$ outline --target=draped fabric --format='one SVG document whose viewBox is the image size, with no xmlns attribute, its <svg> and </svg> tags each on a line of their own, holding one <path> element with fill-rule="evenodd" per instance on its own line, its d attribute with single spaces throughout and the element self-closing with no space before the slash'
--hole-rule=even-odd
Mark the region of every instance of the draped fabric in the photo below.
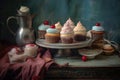
<svg viewBox="0 0 120 80">
<path fill-rule="evenodd" d="M 44 51 L 43 55 L 41 55 L 41 50 L 40 52 L 37 56 L 36 58 L 28 58 L 25 62 L 19 63 L 10 64 L 7 52 L 10 50 L 8 49 L 2 52 L 4 53 L 2 53 L 3 55 L 0 59 L 0 80 L 44 80 L 46 71 L 48 71 L 48 68 L 52 66 L 52 65 L 56 66 L 54 65 L 58 66 L 54 61 L 52 58 L 51 53 L 50 54 L 49 50 Z"/>
</svg>

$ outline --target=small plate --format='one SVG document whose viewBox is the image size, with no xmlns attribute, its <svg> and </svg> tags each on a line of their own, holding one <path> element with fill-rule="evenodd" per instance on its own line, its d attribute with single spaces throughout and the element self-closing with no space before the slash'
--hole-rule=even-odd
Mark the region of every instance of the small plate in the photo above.
<svg viewBox="0 0 120 80">
<path fill-rule="evenodd" d="M 79 54 L 82 55 L 86 56 L 88 59 L 93 59 L 98 55 L 102 53 L 104 51 L 101 49 L 79 49 Z"/>
</svg>

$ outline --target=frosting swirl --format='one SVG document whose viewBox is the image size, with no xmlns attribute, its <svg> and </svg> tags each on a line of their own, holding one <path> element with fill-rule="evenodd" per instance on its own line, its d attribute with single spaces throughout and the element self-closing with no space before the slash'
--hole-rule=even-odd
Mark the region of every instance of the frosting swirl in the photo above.
<svg viewBox="0 0 120 80">
<path fill-rule="evenodd" d="M 65 22 L 70 24 L 68 25 L 73 29 L 75 26 L 73 21 L 69 18 L 69 19 Z"/>
<path fill-rule="evenodd" d="M 61 26 L 60 22 L 58 22 L 55 24 L 55 28 L 59 30 L 60 31 L 61 31 L 62 25 Z"/>
<path fill-rule="evenodd" d="M 86 28 L 82 25 L 80 21 L 77 23 L 77 25 L 73 30 L 75 34 L 87 35 L 86 34 Z"/>
<path fill-rule="evenodd" d="M 78 25 L 73 29 L 75 33 L 76 32 L 86 32 L 86 28 L 82 25 L 80 21 L 76 24 Z"/>
<path fill-rule="evenodd" d="M 64 34 L 66 34 L 73 33 L 73 29 L 72 28 L 68 22 L 66 22 L 62 28 L 61 32 L 59 33 Z"/>
</svg>

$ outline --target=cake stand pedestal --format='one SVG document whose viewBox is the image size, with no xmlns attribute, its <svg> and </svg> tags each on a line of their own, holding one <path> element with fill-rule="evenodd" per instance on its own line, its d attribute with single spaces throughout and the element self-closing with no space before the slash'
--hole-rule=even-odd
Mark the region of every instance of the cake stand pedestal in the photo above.
<svg viewBox="0 0 120 80">
<path fill-rule="evenodd" d="M 48 43 L 43 39 L 37 39 L 36 42 L 36 44 L 42 47 L 53 49 L 58 49 L 58 51 L 55 57 L 70 57 L 73 53 L 72 54 L 72 49 L 76 49 L 75 50 L 80 48 L 89 47 L 90 47 L 93 41 L 92 39 L 87 40 L 85 41 L 74 43 L 69 44 L 59 43 Z"/>
</svg>

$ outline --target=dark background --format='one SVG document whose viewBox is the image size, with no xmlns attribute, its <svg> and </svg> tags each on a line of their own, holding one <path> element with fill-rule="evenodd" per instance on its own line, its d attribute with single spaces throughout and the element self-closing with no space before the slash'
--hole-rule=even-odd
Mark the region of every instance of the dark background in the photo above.
<svg viewBox="0 0 120 80">
<path fill-rule="evenodd" d="M 17 14 L 17 10 L 19 9 L 21 5 L 28 6 L 30 9 L 31 14 L 35 14 L 36 15 L 33 20 L 33 27 L 35 30 L 36 33 L 37 31 L 37 29 L 40 24 L 45 20 L 48 19 L 51 23 L 52 24 L 56 23 L 56 22 L 60 21 L 62 25 L 64 24 L 66 20 L 70 17 L 73 21 L 75 24 L 75 26 L 78 21 L 81 21 L 83 25 L 88 29 L 86 30 L 90 30 L 92 27 L 96 22 L 100 22 L 105 29 L 109 36 L 108 37 L 109 40 L 113 40 L 119 43 L 120 44 L 120 7 L 120 0 L 0 0 L 0 35 L 0 39 L 1 43 L 2 41 L 6 42 L 15 43 L 15 36 L 12 35 L 9 31 L 6 26 L 6 21 L 9 16 L 14 16 Z M 17 23 L 13 20 L 12 24 L 14 24 L 11 28 L 15 31 L 17 30 L 18 26 L 14 23 Z"/>
</svg>

